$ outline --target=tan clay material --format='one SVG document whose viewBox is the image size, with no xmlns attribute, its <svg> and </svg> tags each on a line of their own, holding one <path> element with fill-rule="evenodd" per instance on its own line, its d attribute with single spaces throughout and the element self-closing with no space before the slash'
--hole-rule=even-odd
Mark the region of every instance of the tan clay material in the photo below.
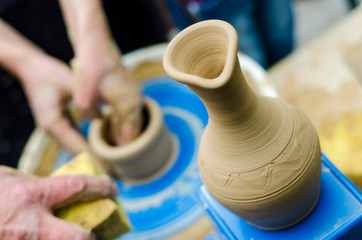
<svg viewBox="0 0 362 240">
<path fill-rule="evenodd" d="M 142 96 L 140 87 L 131 74 L 122 63 L 120 60 L 119 50 L 112 41 L 109 45 L 107 53 L 107 63 L 110 73 L 108 74 L 100 85 L 100 90 L 103 100 L 105 101 L 113 107 L 113 112 L 110 117 L 110 136 L 115 143 L 119 146 L 125 145 L 137 137 L 141 133 L 142 117 Z"/>
<path fill-rule="evenodd" d="M 299 110 L 287 104 L 280 99 L 261 96 L 254 93 L 245 80 L 238 61 L 237 54 L 238 38 L 235 30 L 230 24 L 217 20 L 210 20 L 195 24 L 178 34 L 171 42 L 166 50 L 164 57 L 164 63 L 165 71 L 174 79 L 185 84 L 199 96 L 207 108 L 209 115 L 209 121 L 202 138 L 199 150 L 199 168 L 202 180 L 210 193 L 224 206 L 257 227 L 268 229 L 278 229 L 290 226 L 305 217 L 314 207 L 318 199 L 320 189 L 321 155 L 317 133 L 305 115 Z"/>
<path fill-rule="evenodd" d="M 107 138 L 106 135 L 109 130 L 106 126 L 106 122 L 98 119 L 92 121 L 89 132 L 89 143 L 91 148 L 97 156 L 114 167 L 114 170 L 122 177 L 127 179 L 136 180 L 148 178 L 159 173 L 167 164 L 171 157 L 172 143 L 170 134 L 164 123 L 161 110 L 157 103 L 150 99 L 146 99 L 144 103 L 145 111 L 147 114 L 146 126 L 139 136 L 127 144 L 122 146 L 113 146 L 107 142 Z"/>
</svg>

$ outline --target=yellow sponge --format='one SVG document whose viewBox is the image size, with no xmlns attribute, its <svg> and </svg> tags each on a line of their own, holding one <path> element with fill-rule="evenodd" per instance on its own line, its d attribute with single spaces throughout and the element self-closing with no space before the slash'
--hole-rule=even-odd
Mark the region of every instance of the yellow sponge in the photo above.
<svg viewBox="0 0 362 240">
<path fill-rule="evenodd" d="M 79 202 L 55 210 L 54 215 L 66 221 L 81 225 L 81 226 L 95 234 L 98 240 L 107 240 L 114 239 L 127 232 L 130 230 L 130 225 L 120 203 L 107 198 L 85 202 Z M 53 172 L 51 176 L 70 174 L 99 175 L 105 175 L 105 174 L 101 166 L 93 159 L 89 153 L 85 152 L 77 156 L 68 163 Z"/>
<path fill-rule="evenodd" d="M 323 134 L 320 134 L 321 149 L 334 164 L 362 191 L 362 147 L 362 114 L 358 112 L 359 113 L 348 113 L 344 115 L 333 125 L 326 125 Z"/>
</svg>

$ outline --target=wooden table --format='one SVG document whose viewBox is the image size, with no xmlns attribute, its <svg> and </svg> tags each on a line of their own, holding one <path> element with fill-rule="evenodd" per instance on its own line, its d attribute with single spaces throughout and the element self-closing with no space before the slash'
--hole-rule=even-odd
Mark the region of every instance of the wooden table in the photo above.
<svg viewBox="0 0 362 240">
<path fill-rule="evenodd" d="M 280 96 L 303 110 L 309 117 L 316 127 L 319 134 L 322 150 L 332 162 L 355 183 L 362 190 L 362 7 L 349 13 L 347 17 L 309 44 L 298 49 L 289 56 L 274 66 L 268 71 L 270 80 L 275 86 Z"/>
</svg>

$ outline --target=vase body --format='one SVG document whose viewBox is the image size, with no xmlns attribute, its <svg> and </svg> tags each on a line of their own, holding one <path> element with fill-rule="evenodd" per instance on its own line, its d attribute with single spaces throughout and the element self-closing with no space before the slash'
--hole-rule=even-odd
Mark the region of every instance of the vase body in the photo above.
<svg viewBox="0 0 362 240">
<path fill-rule="evenodd" d="M 145 99 L 144 104 L 144 112 L 143 117 L 145 120 L 145 125 L 140 135 L 130 142 L 122 146 L 115 146 L 110 144 L 107 140 L 107 133 L 109 129 L 106 125 L 106 122 L 99 119 L 93 120 L 90 126 L 89 135 L 88 139 L 90 147 L 94 154 L 112 167 L 112 171 L 118 176 L 126 180 L 146 181 L 158 176 L 167 168 L 172 156 L 172 140 L 169 132 L 163 120 L 163 116 L 160 108 L 156 102 L 150 99 Z"/>
<path fill-rule="evenodd" d="M 265 229 L 280 229 L 290 226 L 304 218 L 313 208 L 317 202 L 320 190 L 321 156 L 318 137 L 316 131 L 309 120 L 302 112 L 279 99 L 256 95 L 248 85 L 241 70 L 237 56 L 238 39 L 236 32 L 232 26 L 225 22 L 217 20 L 208 20 L 191 26 L 180 33 L 171 41 L 164 55 L 164 66 L 167 73 L 174 79 L 185 84 L 199 96 L 206 107 L 209 114 L 209 121 L 203 134 L 199 149 L 199 170 L 203 183 L 216 200 L 228 209 L 256 226 Z"/>
</svg>

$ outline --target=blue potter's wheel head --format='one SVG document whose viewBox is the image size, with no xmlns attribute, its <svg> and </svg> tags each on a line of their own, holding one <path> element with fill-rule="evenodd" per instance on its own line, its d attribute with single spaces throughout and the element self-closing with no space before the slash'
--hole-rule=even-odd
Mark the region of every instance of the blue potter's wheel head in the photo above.
<svg viewBox="0 0 362 240">
<path fill-rule="evenodd" d="M 155 177 L 142 182 L 135 182 L 114 180 L 118 187 L 119 193 L 119 198 L 123 205 L 130 219 L 133 229 L 130 233 L 125 234 L 121 239 L 157 239 L 169 237 L 187 228 L 201 218 L 205 213 L 203 208 L 199 202 L 194 190 L 196 184 L 199 180 L 199 176 L 197 162 L 197 152 L 203 130 L 207 124 L 208 118 L 207 112 L 203 104 L 196 94 L 184 85 L 177 82 L 165 76 L 148 79 L 148 80 L 142 83 L 144 95 L 156 101 L 160 106 L 163 113 L 165 123 L 171 134 L 174 148 L 173 157 L 167 170 Z M 55 168 L 70 160 L 72 156 L 65 151 L 60 151 L 56 161 Z M 82 131 L 86 136 L 88 129 L 89 122 L 83 122 L 81 126 Z"/>
</svg>

